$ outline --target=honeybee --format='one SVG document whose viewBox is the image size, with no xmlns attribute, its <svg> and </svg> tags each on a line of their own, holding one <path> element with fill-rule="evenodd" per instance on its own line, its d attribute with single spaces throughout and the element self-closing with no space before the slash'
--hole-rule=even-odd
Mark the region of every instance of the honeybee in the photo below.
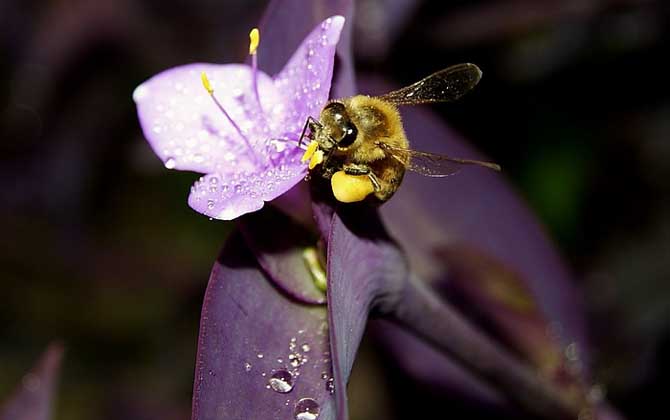
<svg viewBox="0 0 670 420">
<path fill-rule="evenodd" d="M 318 120 L 309 116 L 299 139 L 299 146 L 305 138 L 311 140 L 302 161 L 309 161 L 310 175 L 315 173 L 331 181 L 334 195 L 339 201 L 348 202 L 361 201 L 370 196 L 382 203 L 390 199 L 400 186 L 406 169 L 430 177 L 444 177 L 457 172 L 461 166 L 471 164 L 501 170 L 497 164 L 473 160 L 456 158 L 410 149 L 397 106 L 455 101 L 472 89 L 480 80 L 481 72 L 477 65 L 466 63 L 452 66 L 437 72 L 411 85 L 377 97 L 362 95 L 330 101 L 321 111 Z"/>
</svg>

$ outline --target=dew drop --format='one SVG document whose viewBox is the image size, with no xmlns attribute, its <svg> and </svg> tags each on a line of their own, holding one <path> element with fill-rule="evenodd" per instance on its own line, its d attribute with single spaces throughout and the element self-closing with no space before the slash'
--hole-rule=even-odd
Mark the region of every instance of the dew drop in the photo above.
<svg viewBox="0 0 670 420">
<path fill-rule="evenodd" d="M 261 359 L 265 356 L 261 353 L 258 353 L 257 356 L 257 358 Z"/>
<path fill-rule="evenodd" d="M 170 157 L 168 157 L 164 164 L 164 166 L 168 169 L 174 169 L 176 166 L 176 161 L 174 158 Z"/>
<path fill-rule="evenodd" d="M 245 362 L 244 367 L 246 372 L 247 372 L 251 371 L 252 367 L 252 366 L 249 362 Z"/>
<path fill-rule="evenodd" d="M 293 388 L 293 376 L 287 371 L 283 370 L 279 370 L 272 375 L 269 380 L 269 384 L 272 389 L 277 392 L 282 393 L 286 393 L 290 392 Z"/>
<path fill-rule="evenodd" d="M 309 344 L 303 344 L 301 347 L 302 351 L 305 352 L 309 352 L 311 350 L 311 346 L 310 348 Z"/>
<path fill-rule="evenodd" d="M 313 420 L 317 419 L 319 415 L 320 407 L 318 403 L 314 399 L 310 398 L 303 398 L 296 403 L 294 411 L 294 416 L 295 420 Z"/>
<path fill-rule="evenodd" d="M 24 376 L 22 380 L 22 384 L 25 389 L 30 392 L 37 392 L 41 385 L 41 379 L 36 375 L 32 373 L 29 373 Z"/>
</svg>

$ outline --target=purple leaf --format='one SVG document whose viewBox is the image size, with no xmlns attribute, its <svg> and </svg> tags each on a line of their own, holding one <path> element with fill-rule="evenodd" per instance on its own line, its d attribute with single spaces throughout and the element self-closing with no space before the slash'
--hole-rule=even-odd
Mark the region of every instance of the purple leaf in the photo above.
<svg viewBox="0 0 670 420">
<path fill-rule="evenodd" d="M 385 311 L 387 307 L 392 307 L 398 298 L 407 278 L 407 269 L 404 257 L 388 236 L 376 212 L 365 205 L 350 205 L 333 216 L 328 245 L 328 302 L 330 333 L 338 420 L 348 419 L 346 386 L 370 311 L 374 310 Z"/>
<path fill-rule="evenodd" d="M 64 350 L 62 345 L 55 343 L 49 346 L 32 370 L 22 378 L 21 384 L 0 408 L 0 420 L 48 420 L 52 418 L 52 409 L 53 397 L 57 383 Z"/>
<path fill-rule="evenodd" d="M 437 392 L 442 392 L 456 398 L 465 399 L 486 407 L 509 408 L 509 403 L 499 390 L 477 377 L 462 364 L 452 358 L 448 358 L 435 347 L 411 334 L 394 323 L 386 321 L 372 321 L 370 327 L 371 333 L 375 339 L 381 342 L 384 349 L 388 352 L 400 369 L 408 373 L 411 378 Z"/>
<path fill-rule="evenodd" d="M 212 271 L 203 306 L 200 329 L 193 402 L 193 420 L 232 419 L 293 419 L 297 411 L 307 405 L 303 399 L 310 398 L 320 407 L 320 419 L 334 419 L 334 409 L 329 380 L 331 375 L 326 307 L 300 304 L 284 294 L 267 278 L 239 234 L 235 233 L 229 239 Z M 316 406 L 312 405 L 312 414 Z"/>
<path fill-rule="evenodd" d="M 275 284 L 291 297 L 304 303 L 313 304 L 324 304 L 326 300 L 325 293 L 317 287 L 306 265 L 304 254 L 305 250 L 317 246 L 317 236 L 301 226 L 291 221 L 289 217 L 277 211 L 267 209 L 253 214 L 247 215 L 241 219 L 240 228 L 249 247 L 253 252 L 262 268 L 270 277 Z"/>
</svg>

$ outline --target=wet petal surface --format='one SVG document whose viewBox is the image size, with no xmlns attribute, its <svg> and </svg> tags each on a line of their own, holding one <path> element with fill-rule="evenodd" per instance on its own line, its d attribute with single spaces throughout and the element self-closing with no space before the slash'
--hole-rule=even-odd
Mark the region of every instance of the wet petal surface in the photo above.
<svg viewBox="0 0 670 420">
<path fill-rule="evenodd" d="M 290 189 L 304 178 L 306 171 L 305 166 L 300 163 L 299 149 L 297 152 L 287 152 L 291 157 L 285 159 L 283 164 L 260 171 L 237 173 L 227 177 L 216 174 L 205 175 L 196 181 L 192 187 L 188 200 L 189 206 L 200 213 L 215 219 L 226 220 L 232 220 L 244 214 L 258 210 L 263 207 L 265 201 L 273 200 Z"/>
<path fill-rule="evenodd" d="M 225 176 L 255 169 L 265 148 L 264 142 L 275 134 L 284 115 L 282 101 L 270 77 L 262 72 L 258 72 L 258 89 L 262 104 L 260 108 L 253 93 L 251 67 L 239 64 L 227 64 L 223 65 L 197 63 L 176 67 L 162 72 L 140 85 L 133 94 L 143 131 L 154 151 L 169 169 L 189 170 L 202 173 L 218 173 Z M 201 74 L 204 70 L 207 74 L 218 100 L 250 141 L 254 152 L 261 156 L 256 159 L 235 128 L 216 106 L 201 83 Z"/>
<path fill-rule="evenodd" d="M 288 98 L 290 104 L 285 121 L 287 129 L 292 132 L 299 132 L 303 127 L 308 116 L 317 118 L 328 99 L 333 72 L 335 51 L 345 20 L 341 15 L 327 19 L 311 32 L 298 48 L 280 73 L 276 75 L 274 79 L 276 88 L 284 98 Z"/>
</svg>

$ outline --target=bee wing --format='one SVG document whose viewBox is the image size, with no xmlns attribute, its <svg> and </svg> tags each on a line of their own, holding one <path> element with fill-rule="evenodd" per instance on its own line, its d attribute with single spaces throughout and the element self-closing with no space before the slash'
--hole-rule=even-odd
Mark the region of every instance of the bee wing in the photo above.
<svg viewBox="0 0 670 420">
<path fill-rule="evenodd" d="M 478 83 L 481 78 L 482 72 L 476 65 L 468 63 L 463 63 L 446 68 L 431 75 L 413 84 L 392 92 L 379 96 L 378 98 L 396 105 L 412 105 L 439 102 L 450 102 L 458 99 L 473 88 Z"/>
<path fill-rule="evenodd" d="M 386 151 L 389 155 L 404 165 L 409 170 L 425 176 L 434 177 L 445 177 L 456 173 L 465 165 L 475 165 L 484 167 L 499 171 L 501 170 L 500 166 L 494 163 L 475 160 L 455 158 L 444 155 L 430 153 L 395 147 L 381 142 L 377 145 Z"/>
</svg>

